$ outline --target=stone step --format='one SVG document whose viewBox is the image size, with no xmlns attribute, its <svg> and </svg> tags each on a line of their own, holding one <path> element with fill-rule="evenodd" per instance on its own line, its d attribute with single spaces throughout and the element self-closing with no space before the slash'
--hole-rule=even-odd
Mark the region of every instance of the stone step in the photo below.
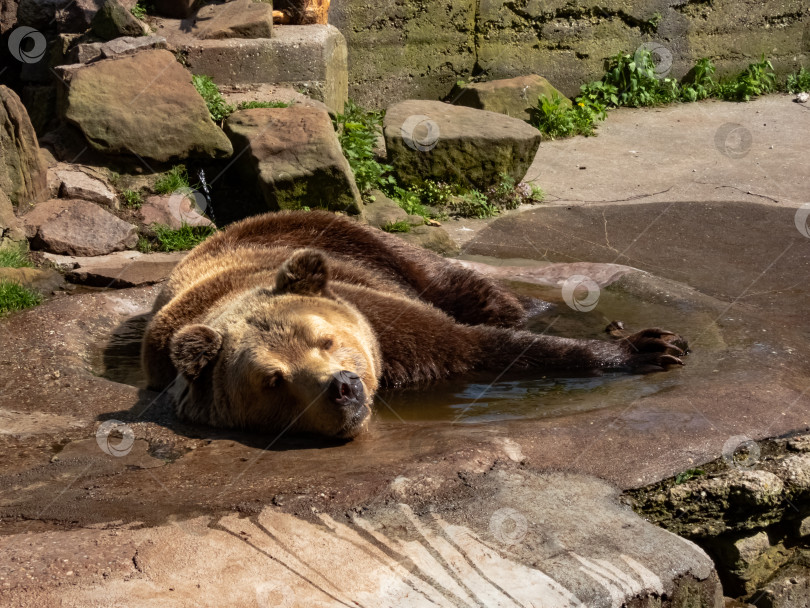
<svg viewBox="0 0 810 608">
<path fill-rule="evenodd" d="M 333 111 L 342 112 L 348 95 L 347 47 L 343 35 L 332 25 L 278 26 L 273 31 L 273 38 L 238 39 L 234 38 L 200 40 L 183 31 L 181 20 L 161 20 L 159 34 L 167 39 L 170 47 L 178 51 L 188 69 L 194 74 L 210 76 L 217 85 L 273 84 L 292 88 L 312 98 L 323 102 Z"/>
</svg>

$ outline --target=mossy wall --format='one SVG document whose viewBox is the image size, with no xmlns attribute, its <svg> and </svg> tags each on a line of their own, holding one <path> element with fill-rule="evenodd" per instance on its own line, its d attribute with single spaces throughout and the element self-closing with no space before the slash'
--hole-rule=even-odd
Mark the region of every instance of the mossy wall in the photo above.
<svg viewBox="0 0 810 608">
<path fill-rule="evenodd" d="M 764 53 L 781 73 L 793 70 L 803 63 L 810 68 L 810 2 L 806 0 L 602 0 L 598 5 L 591 0 L 333 0 L 328 19 L 341 30 L 348 43 L 350 96 L 365 106 L 381 107 L 406 98 L 438 99 L 447 96 L 457 79 L 491 80 L 535 73 L 546 77 L 565 94 L 577 93 L 579 85 L 602 75 L 605 58 L 623 51 L 633 51 L 646 41 L 660 43 L 672 54 L 672 76 L 682 77 L 699 57 L 710 57 L 717 63 L 720 74 L 739 70 Z"/>
</svg>

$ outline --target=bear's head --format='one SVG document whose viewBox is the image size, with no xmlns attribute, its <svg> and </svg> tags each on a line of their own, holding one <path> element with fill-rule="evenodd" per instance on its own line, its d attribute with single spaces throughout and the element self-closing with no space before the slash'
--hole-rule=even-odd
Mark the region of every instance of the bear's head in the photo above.
<svg viewBox="0 0 810 608">
<path fill-rule="evenodd" d="M 379 347 L 374 333 L 365 318 L 355 307 L 335 296 L 330 290 L 328 264 L 322 253 L 304 249 L 294 253 L 277 272 L 274 287 L 254 287 L 212 311 L 201 324 L 187 325 L 176 333 L 171 342 L 171 359 L 179 373 L 175 389 L 178 415 L 188 420 L 211 425 L 277 433 L 288 431 L 312 433 L 341 438 L 353 438 L 363 429 L 369 417 L 380 371 Z"/>
</svg>

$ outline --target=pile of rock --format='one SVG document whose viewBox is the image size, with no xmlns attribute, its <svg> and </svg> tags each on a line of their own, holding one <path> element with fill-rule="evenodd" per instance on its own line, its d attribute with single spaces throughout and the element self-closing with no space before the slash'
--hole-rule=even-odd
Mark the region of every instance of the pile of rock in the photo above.
<svg viewBox="0 0 810 608">
<path fill-rule="evenodd" d="M 779 608 L 793 608 L 810 603 L 810 435 L 758 443 L 748 440 L 740 444 L 741 450 L 728 449 L 729 455 L 702 468 L 631 493 L 630 497 L 636 510 L 648 519 L 699 544 L 712 556 L 720 573 L 726 595 L 739 597 L 739 606 L 748 606 L 747 602 Z"/>
</svg>

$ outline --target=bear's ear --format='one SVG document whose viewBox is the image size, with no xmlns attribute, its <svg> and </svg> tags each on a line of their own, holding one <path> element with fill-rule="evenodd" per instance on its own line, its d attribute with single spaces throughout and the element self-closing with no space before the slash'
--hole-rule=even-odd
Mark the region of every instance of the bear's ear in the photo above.
<svg viewBox="0 0 810 608">
<path fill-rule="evenodd" d="M 222 335 L 207 325 L 195 324 L 184 327 L 173 336 L 170 349 L 170 357 L 177 370 L 191 380 L 197 378 L 202 371 L 218 354 L 222 345 Z"/>
<path fill-rule="evenodd" d="M 295 252 L 283 265 L 277 273 L 275 289 L 276 293 L 289 293 L 301 295 L 310 295 L 319 296 L 327 295 L 327 284 L 329 280 L 329 269 L 325 256 L 320 252 L 309 249 L 302 249 Z"/>
</svg>

